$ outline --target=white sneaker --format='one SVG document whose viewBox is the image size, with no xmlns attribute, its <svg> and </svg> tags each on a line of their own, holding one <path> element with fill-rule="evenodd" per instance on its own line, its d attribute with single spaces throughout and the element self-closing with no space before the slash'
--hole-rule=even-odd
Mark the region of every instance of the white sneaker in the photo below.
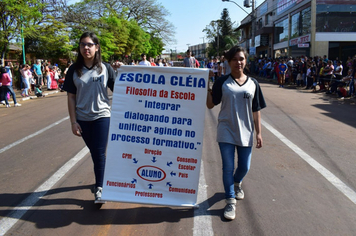
<svg viewBox="0 0 356 236">
<path fill-rule="evenodd" d="M 0 103 L 4 105 L 6 105 L 5 101 L 3 99 Z"/>
<path fill-rule="evenodd" d="M 103 204 L 107 202 L 102 200 L 101 201 L 102 191 L 102 187 L 97 187 L 94 194 L 95 195 L 95 199 L 94 203 L 97 204 Z"/>
<path fill-rule="evenodd" d="M 226 199 L 226 203 L 227 205 L 225 207 L 224 213 L 224 217 L 229 220 L 231 220 L 235 219 L 236 213 L 235 214 L 236 206 L 236 199 L 232 198 L 228 198 L 230 199 Z"/>
<path fill-rule="evenodd" d="M 7 109 L 8 108 L 12 107 L 10 105 L 6 105 Z"/>
<path fill-rule="evenodd" d="M 16 107 L 20 107 L 22 105 L 18 103 L 17 103 L 13 105 Z"/>
<path fill-rule="evenodd" d="M 234 187 L 236 199 L 239 200 L 245 199 L 244 198 L 244 192 L 241 187 L 242 183 L 234 183 Z"/>
</svg>

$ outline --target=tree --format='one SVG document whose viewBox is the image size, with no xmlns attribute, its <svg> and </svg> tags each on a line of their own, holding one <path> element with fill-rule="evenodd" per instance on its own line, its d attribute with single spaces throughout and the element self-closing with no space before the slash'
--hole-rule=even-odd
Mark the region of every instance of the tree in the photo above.
<svg viewBox="0 0 356 236">
<path fill-rule="evenodd" d="M 220 20 L 211 21 L 209 25 L 202 31 L 206 33 L 206 36 L 210 42 L 210 46 L 207 49 L 209 57 L 218 55 L 222 55 L 224 51 L 229 49 L 238 43 L 238 39 L 240 35 L 240 31 L 236 31 L 237 26 L 235 27 L 229 16 L 228 10 L 224 7 Z"/>
<path fill-rule="evenodd" d="M 71 6 L 69 6 L 64 16 L 65 20 L 71 28 L 83 29 L 82 31 L 94 28 L 106 27 L 102 25 L 93 24 L 96 20 L 111 17 L 115 13 L 117 17 L 128 22 L 130 22 L 124 26 L 131 28 L 129 29 L 140 33 L 139 35 L 130 35 L 141 40 L 142 44 L 147 46 L 146 49 L 139 45 L 138 45 L 140 41 L 136 42 L 129 40 L 127 47 L 125 51 L 126 55 L 139 50 L 136 48 L 141 48 L 140 52 L 146 52 L 150 50 L 150 44 L 147 44 L 146 39 L 152 39 L 152 35 L 154 34 L 156 38 L 160 38 L 161 42 L 166 43 L 173 40 L 174 26 L 163 18 L 170 13 L 160 4 L 155 1 L 157 0 L 84 0 Z M 150 38 L 143 34 L 143 32 L 149 34 Z M 93 7 L 88 8 L 88 4 Z M 157 55 L 161 53 L 159 51 Z"/>
<path fill-rule="evenodd" d="M 1 63 L 3 66 L 4 62 L 4 58 L 9 46 L 11 42 L 15 42 L 19 40 L 21 33 L 21 28 L 23 20 L 30 19 L 39 15 L 38 6 L 35 5 L 36 1 L 34 0 L 25 1 L 21 0 L 2 0 L 0 3 L 0 41 Z"/>
</svg>

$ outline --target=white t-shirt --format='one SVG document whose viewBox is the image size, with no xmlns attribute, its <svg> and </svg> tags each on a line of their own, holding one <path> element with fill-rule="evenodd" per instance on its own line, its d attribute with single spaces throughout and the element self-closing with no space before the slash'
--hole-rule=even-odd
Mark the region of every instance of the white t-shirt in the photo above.
<svg viewBox="0 0 356 236">
<path fill-rule="evenodd" d="M 220 65 L 221 75 L 224 75 L 224 62 L 220 62 Z"/>
<path fill-rule="evenodd" d="M 334 71 L 334 74 L 337 75 L 342 75 L 343 67 L 341 64 L 339 67 L 338 65 Z M 339 72 L 336 71 L 340 70 Z M 340 69 L 341 67 L 341 70 Z"/>
<path fill-rule="evenodd" d="M 257 81 L 251 77 L 247 77 L 246 81 L 241 85 L 234 80 L 230 74 L 217 79 L 212 88 L 213 102 L 216 105 L 221 102 L 221 109 L 218 118 L 217 138 L 217 142 L 230 143 L 238 146 L 249 147 L 253 145 L 253 138 L 254 126 L 253 113 L 258 111 L 266 106 L 261 89 Z"/>
<path fill-rule="evenodd" d="M 146 66 L 151 66 L 151 63 L 149 61 L 145 60 L 146 61 L 141 61 L 140 60 L 139 65 Z"/>
</svg>

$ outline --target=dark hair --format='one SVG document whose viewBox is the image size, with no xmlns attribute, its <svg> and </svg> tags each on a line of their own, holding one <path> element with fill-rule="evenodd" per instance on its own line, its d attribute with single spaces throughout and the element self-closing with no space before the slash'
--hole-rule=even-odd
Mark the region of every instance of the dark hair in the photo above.
<svg viewBox="0 0 356 236">
<path fill-rule="evenodd" d="M 232 47 L 227 53 L 226 51 L 225 57 L 228 61 L 229 63 L 235 55 L 235 54 L 239 52 L 243 52 L 246 60 L 247 60 L 248 54 L 245 48 L 239 46 L 236 46 Z"/>
<path fill-rule="evenodd" d="M 101 73 L 102 71 L 102 67 L 101 65 L 102 61 L 101 54 L 101 50 L 99 40 L 97 36 L 94 33 L 90 32 L 86 32 L 82 34 L 79 41 L 78 50 L 78 54 L 76 62 L 76 66 L 75 68 L 79 76 L 83 75 L 82 74 L 82 69 L 84 65 L 84 59 L 80 52 L 80 44 L 81 40 L 88 37 L 97 45 L 98 45 L 98 51 L 96 51 L 94 58 L 93 67 L 96 66 L 97 66 L 98 73 Z"/>
<path fill-rule="evenodd" d="M 244 73 L 249 73 L 249 70 L 247 66 L 247 59 L 249 55 L 248 56 L 247 50 L 243 47 L 239 46 L 235 46 L 230 49 L 230 50 L 225 53 L 225 57 L 228 61 L 229 62 L 233 59 L 236 54 L 236 53 L 241 52 L 243 52 L 245 57 L 246 63 L 244 70 Z"/>
<path fill-rule="evenodd" d="M 146 56 L 146 54 L 144 53 L 142 53 L 141 56 L 142 57 Z"/>
<path fill-rule="evenodd" d="M 1 67 L 0 71 L 2 75 L 3 74 L 6 73 L 6 68 L 5 67 Z"/>
</svg>

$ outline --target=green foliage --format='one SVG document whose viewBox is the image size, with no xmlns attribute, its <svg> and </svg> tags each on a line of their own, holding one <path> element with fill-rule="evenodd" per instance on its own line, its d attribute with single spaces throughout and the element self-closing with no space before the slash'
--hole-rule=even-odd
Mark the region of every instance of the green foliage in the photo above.
<svg viewBox="0 0 356 236">
<path fill-rule="evenodd" d="M 227 50 L 238 43 L 238 39 L 241 33 L 235 29 L 238 27 L 234 27 L 234 23 L 232 23 L 227 9 L 225 8 L 223 11 L 219 20 L 211 21 L 209 25 L 202 31 L 206 33 L 206 36 L 210 43 L 210 45 L 207 49 L 208 55 L 210 59 L 210 57 L 219 55 L 220 56 Z"/>
<path fill-rule="evenodd" d="M 131 55 L 139 56 L 142 52 L 154 57 L 163 52 L 164 42 L 172 40 L 173 26 L 163 18 L 169 14 L 163 6 L 155 0 L 83 0 L 72 5 L 67 5 L 68 0 L 0 0 L 0 44 L 1 58 L 3 59 L 10 43 L 16 43 L 21 44 L 21 26 L 23 26 L 23 34 L 25 41 L 25 48 L 26 54 L 31 54 L 31 57 L 56 60 L 63 59 L 73 59 L 78 48 L 78 40 L 83 32 L 91 31 L 97 34 L 100 40 L 103 60 L 107 61 L 119 59 Z"/>
</svg>

